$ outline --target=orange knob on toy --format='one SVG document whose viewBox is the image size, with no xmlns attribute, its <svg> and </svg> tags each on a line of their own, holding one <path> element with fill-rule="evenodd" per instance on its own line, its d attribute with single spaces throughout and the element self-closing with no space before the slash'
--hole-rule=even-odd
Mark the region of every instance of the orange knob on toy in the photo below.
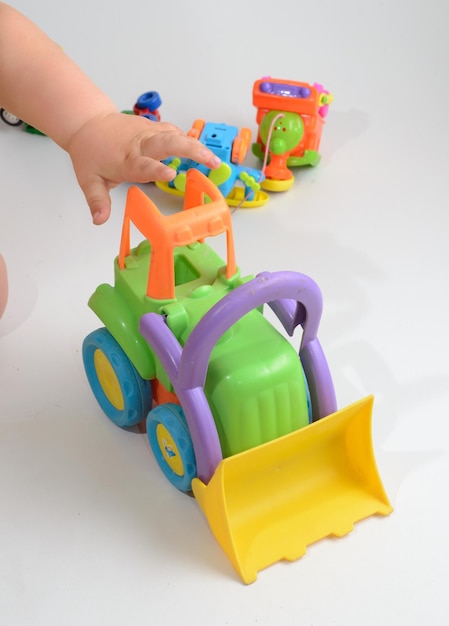
<svg viewBox="0 0 449 626">
<path fill-rule="evenodd" d="M 240 131 L 239 136 L 234 140 L 232 148 L 231 161 L 233 163 L 241 164 L 244 160 L 251 143 L 251 130 L 248 128 L 242 128 Z"/>
<path fill-rule="evenodd" d="M 194 121 L 194 122 L 191 129 L 188 131 L 187 136 L 192 137 L 196 139 L 198 139 L 204 127 L 205 123 L 205 121 L 200 119 L 198 119 Z"/>
</svg>

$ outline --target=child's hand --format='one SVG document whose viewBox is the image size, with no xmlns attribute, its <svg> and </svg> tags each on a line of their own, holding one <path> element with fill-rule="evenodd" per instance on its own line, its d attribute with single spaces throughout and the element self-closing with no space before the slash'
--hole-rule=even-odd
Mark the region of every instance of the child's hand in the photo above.
<svg viewBox="0 0 449 626">
<path fill-rule="evenodd" d="M 174 125 L 163 122 L 153 122 L 141 116 L 112 112 L 105 115 L 99 115 L 88 122 L 72 136 L 67 146 L 79 184 L 84 193 L 92 214 L 94 224 L 103 224 L 109 218 L 111 207 L 110 190 L 122 182 L 141 183 L 156 181 L 170 181 L 177 175 L 173 169 L 161 163 L 160 160 L 173 156 L 188 158 L 214 169 L 220 165 L 220 159 L 198 141 L 185 135 Z"/>
<path fill-rule="evenodd" d="M 53 141 L 70 154 L 78 181 L 86 197 L 95 224 L 102 224 L 109 218 L 111 205 L 109 190 L 122 182 L 140 183 L 158 180 L 168 181 L 176 176 L 174 170 L 161 164 L 160 160 L 171 156 L 189 158 L 214 169 L 220 165 L 220 160 L 195 139 L 185 136 L 179 129 L 168 123 L 154 122 L 137 115 L 119 113 L 114 104 L 51 39 L 30 20 L 14 8 L 0 1 L 0 102 L 4 108 L 50 137 Z"/>
</svg>

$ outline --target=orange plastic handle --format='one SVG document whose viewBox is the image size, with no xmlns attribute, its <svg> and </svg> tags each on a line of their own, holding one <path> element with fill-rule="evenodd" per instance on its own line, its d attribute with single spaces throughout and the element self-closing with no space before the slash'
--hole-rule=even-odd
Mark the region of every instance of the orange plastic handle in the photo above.
<svg viewBox="0 0 449 626">
<path fill-rule="evenodd" d="M 241 164 L 245 158 L 251 142 L 251 130 L 248 128 L 242 128 L 240 131 L 239 136 L 234 140 L 232 148 L 231 159 L 231 163 Z"/>
<path fill-rule="evenodd" d="M 124 217 L 118 263 L 120 269 L 125 269 L 125 259 L 130 253 L 130 223 L 133 223 L 151 244 L 151 258 L 146 295 L 154 299 L 175 299 L 174 248 L 200 241 L 205 237 L 226 233 L 227 255 L 226 278 L 231 279 L 237 272 L 230 210 L 223 196 L 215 185 L 199 171 L 193 168 L 187 171 L 183 211 L 166 216 L 160 213 L 156 206 L 144 192 L 134 186 L 129 189 Z M 210 201 L 206 203 L 206 196 Z"/>
<path fill-rule="evenodd" d="M 187 132 L 187 136 L 192 137 L 196 139 L 200 139 L 199 138 L 205 125 L 205 121 L 201 119 L 198 119 L 194 121 L 194 122 L 191 129 Z"/>
</svg>

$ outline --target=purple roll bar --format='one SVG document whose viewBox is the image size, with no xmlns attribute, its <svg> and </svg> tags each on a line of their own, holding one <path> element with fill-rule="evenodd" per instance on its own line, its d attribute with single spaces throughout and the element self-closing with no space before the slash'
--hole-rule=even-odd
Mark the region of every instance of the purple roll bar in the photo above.
<svg viewBox="0 0 449 626">
<path fill-rule="evenodd" d="M 198 477 L 207 485 L 223 457 L 215 423 L 204 391 L 204 387 L 210 355 L 219 338 L 235 323 L 248 312 L 264 304 L 268 303 L 281 322 L 288 334 L 292 335 L 298 324 L 304 328 L 299 354 L 307 380 L 311 397 L 313 420 L 319 419 L 337 410 L 333 383 L 325 357 L 317 337 L 317 333 L 322 311 L 322 297 L 318 285 L 306 275 L 289 271 L 271 273 L 265 272 L 258 275 L 252 280 L 234 289 L 208 311 L 192 331 L 183 348 L 166 324 L 163 316 L 155 313 L 145 314 L 140 321 L 140 331 L 161 363 L 171 382 L 185 414 L 191 436 L 197 463 Z"/>
</svg>

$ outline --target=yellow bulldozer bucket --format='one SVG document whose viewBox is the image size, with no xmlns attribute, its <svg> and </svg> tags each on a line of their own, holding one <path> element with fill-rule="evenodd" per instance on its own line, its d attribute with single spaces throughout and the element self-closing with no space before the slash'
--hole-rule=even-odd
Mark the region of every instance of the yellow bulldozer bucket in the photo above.
<svg viewBox="0 0 449 626">
<path fill-rule="evenodd" d="M 388 515 L 392 510 L 378 473 L 372 446 L 371 423 L 373 396 L 368 397 L 308 426 L 276 440 L 225 459 L 218 466 L 208 485 L 195 478 L 192 484 L 194 494 L 200 505 L 218 542 L 245 583 L 255 582 L 258 571 L 282 559 L 294 561 L 304 554 L 308 545 L 328 536 L 340 537 L 350 532 L 354 523 L 373 515 Z"/>
</svg>

